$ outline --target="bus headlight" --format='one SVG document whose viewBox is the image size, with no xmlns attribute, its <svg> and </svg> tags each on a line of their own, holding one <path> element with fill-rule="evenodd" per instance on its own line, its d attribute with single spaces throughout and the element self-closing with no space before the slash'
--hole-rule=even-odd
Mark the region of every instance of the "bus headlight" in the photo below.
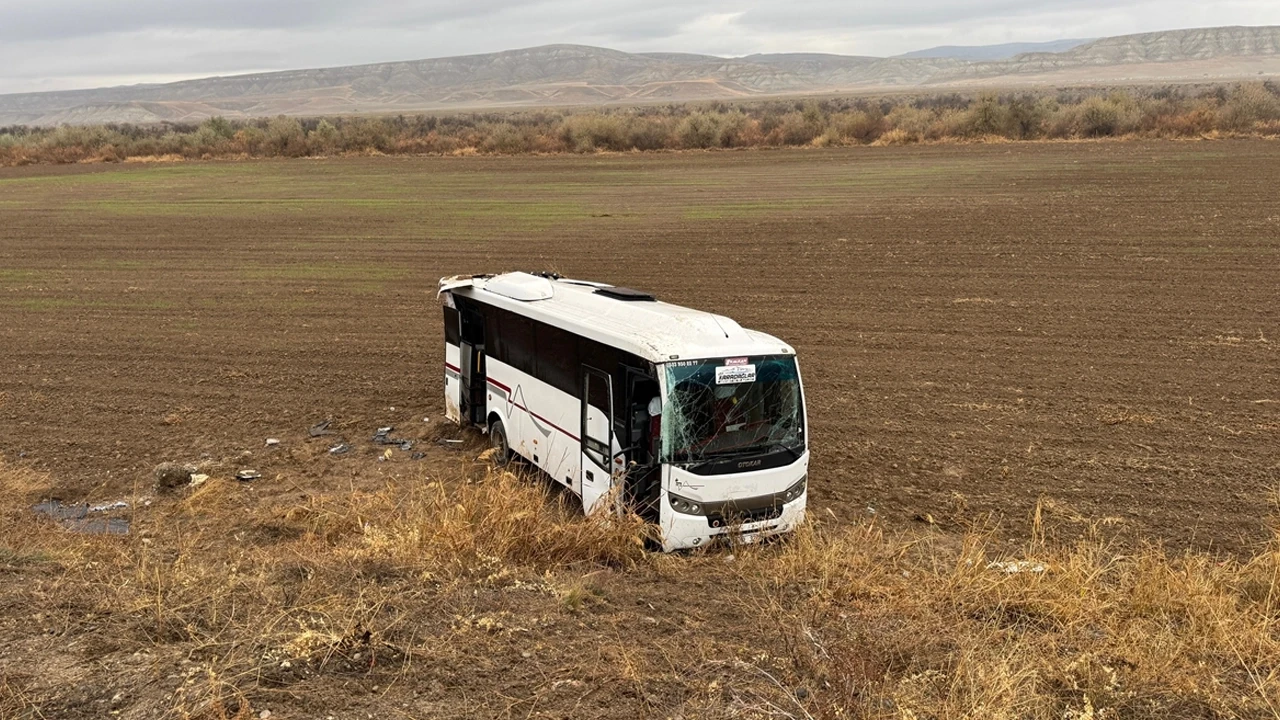
<svg viewBox="0 0 1280 720">
<path fill-rule="evenodd" d="M 782 494 L 782 500 L 784 504 L 794 501 L 804 494 L 807 482 L 807 472 L 801 479 L 785 490 Z"/>
<path fill-rule="evenodd" d="M 672 508 L 676 512 L 691 515 L 706 515 L 705 506 L 700 502 L 681 497 L 672 493 L 668 493 L 669 502 Z"/>
</svg>

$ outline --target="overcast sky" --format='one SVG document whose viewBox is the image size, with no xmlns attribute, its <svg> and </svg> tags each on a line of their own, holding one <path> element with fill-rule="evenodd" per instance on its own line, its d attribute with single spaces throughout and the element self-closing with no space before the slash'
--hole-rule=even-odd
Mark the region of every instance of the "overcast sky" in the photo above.
<svg viewBox="0 0 1280 720">
<path fill-rule="evenodd" d="M 1280 25 L 1280 0 L 973 0 L 899 0 L 867 2 L 844 0 L 575 0 L 445 2 L 440 0 L 292 0 L 0 0 L 0 93 L 51 90 L 173 80 L 212 75 L 318 67 L 478 53 L 556 43 L 591 44 L 629 51 L 678 51 L 726 55 L 795 51 L 887 56 L 942 44 L 971 45 L 1105 36 L 1169 29 L 1226 25 Z"/>
</svg>

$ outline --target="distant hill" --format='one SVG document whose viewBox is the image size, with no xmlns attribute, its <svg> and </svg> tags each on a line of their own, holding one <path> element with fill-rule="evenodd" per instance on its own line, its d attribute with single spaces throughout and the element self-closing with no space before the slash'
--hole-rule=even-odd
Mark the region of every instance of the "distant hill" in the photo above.
<svg viewBox="0 0 1280 720">
<path fill-rule="evenodd" d="M 1038 52 L 1059 53 L 1093 41 L 1090 39 L 1063 39 L 1054 41 L 1035 43 L 1010 43 L 975 46 L 941 46 L 909 52 L 895 57 L 906 58 L 949 58 L 970 61 L 983 61 L 1006 60 L 1025 53 Z"/>
<path fill-rule="evenodd" d="M 990 84 L 994 81 L 1010 85 L 1025 85 L 1098 82 L 1103 83 L 1129 82 L 1218 81 L 1280 76 L 1280 27 L 1236 27 L 1168 31 L 1102 38 L 1060 53 L 1042 52 L 1023 53 L 1008 60 L 967 64 L 945 82 L 955 85 Z"/>
<path fill-rule="evenodd" d="M 0 126 L 18 124 L 44 125 L 119 122 L 199 121 L 212 116 L 257 117 L 283 114 L 303 116 L 559 105 L 563 106 L 660 101 L 669 102 L 888 89 L 1039 85 L 1098 82 L 1161 82 L 1223 80 L 1280 75 L 1280 27 L 1229 27 L 1140 34 L 1094 40 L 1057 53 L 1043 49 L 994 60 L 923 56 L 886 58 L 809 53 L 759 54 L 733 58 L 683 53 L 629 53 L 587 46 L 556 45 L 468 56 L 208 78 L 171 83 L 57 92 L 0 95 Z"/>
<path fill-rule="evenodd" d="M 1059 53 L 1031 53 L 1015 57 L 1015 61 L 1027 62 L 1041 60 L 1062 65 L 1107 65 L 1149 62 L 1167 62 L 1220 59 L 1226 57 L 1255 56 L 1274 56 L 1280 53 L 1280 27 L 1221 27 L 1170 31 L 1120 36 L 1098 39 Z"/>
</svg>

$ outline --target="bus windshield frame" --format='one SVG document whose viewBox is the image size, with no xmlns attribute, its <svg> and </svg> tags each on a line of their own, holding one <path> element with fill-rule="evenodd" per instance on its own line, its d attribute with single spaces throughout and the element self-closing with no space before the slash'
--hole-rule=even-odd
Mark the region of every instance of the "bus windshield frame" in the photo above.
<svg viewBox="0 0 1280 720">
<path fill-rule="evenodd" d="M 659 366 L 664 379 L 661 427 L 661 461 L 668 464 L 687 465 L 786 451 L 798 458 L 805 450 L 805 416 L 802 386 L 795 355 L 785 354 L 669 362 Z"/>
</svg>

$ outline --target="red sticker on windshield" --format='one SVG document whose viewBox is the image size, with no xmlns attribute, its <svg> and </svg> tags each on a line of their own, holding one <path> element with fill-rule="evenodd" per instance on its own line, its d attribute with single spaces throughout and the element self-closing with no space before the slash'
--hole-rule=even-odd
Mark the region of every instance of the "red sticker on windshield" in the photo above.
<svg viewBox="0 0 1280 720">
<path fill-rule="evenodd" d="M 744 357 L 740 358 L 727 358 L 724 363 L 728 366 L 732 366 L 745 365 L 748 363 L 748 358 Z"/>
</svg>

